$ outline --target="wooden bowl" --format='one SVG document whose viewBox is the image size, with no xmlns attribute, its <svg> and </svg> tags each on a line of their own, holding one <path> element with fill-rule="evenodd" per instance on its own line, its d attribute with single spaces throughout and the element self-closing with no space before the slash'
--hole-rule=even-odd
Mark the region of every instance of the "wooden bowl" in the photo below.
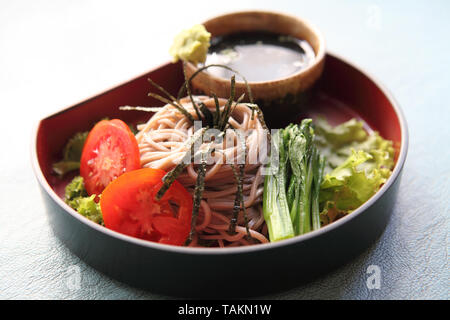
<svg viewBox="0 0 450 320">
<path fill-rule="evenodd" d="M 289 95 L 296 96 L 310 89 L 322 74 L 325 58 L 325 40 L 319 31 L 309 23 L 297 17 L 275 12 L 257 11 L 242 11 L 218 16 L 206 21 L 203 24 L 212 37 L 241 32 L 258 31 L 263 31 L 286 35 L 307 41 L 313 49 L 315 54 L 315 60 L 307 67 L 287 77 L 269 81 L 253 82 L 249 82 L 254 100 L 259 101 L 270 101 L 279 100 Z M 212 75 L 206 71 L 202 71 L 192 80 L 191 84 L 194 92 L 210 95 L 214 93 L 221 97 L 228 98 L 230 93 L 230 80 Z M 235 86 L 236 90 L 236 96 L 240 96 L 243 93 L 248 93 L 244 81 L 237 81 Z M 185 63 L 187 76 L 190 76 L 199 69 L 197 66 L 191 63 Z"/>
</svg>

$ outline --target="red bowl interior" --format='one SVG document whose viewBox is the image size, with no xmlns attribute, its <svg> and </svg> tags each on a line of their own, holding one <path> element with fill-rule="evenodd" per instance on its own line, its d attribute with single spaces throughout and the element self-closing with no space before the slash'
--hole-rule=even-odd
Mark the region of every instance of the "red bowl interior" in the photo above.
<svg viewBox="0 0 450 320">
<path fill-rule="evenodd" d="M 175 96 L 183 82 L 183 75 L 181 64 L 173 64 L 169 63 L 132 80 L 61 111 L 42 120 L 39 125 L 37 132 L 37 156 L 39 165 L 46 180 L 59 196 L 64 196 L 64 186 L 71 177 L 67 176 L 63 181 L 52 172 L 52 164 L 61 158 L 63 148 L 68 139 L 76 132 L 89 130 L 95 122 L 105 117 L 118 118 L 130 123 L 145 121 L 151 116 L 147 113 L 136 111 L 119 111 L 119 106 L 127 105 L 138 106 L 158 106 L 162 103 L 148 96 L 151 86 L 147 80 L 149 77 L 170 92 Z M 353 117 L 359 118 L 365 121 L 370 129 L 378 131 L 385 139 L 393 140 L 397 151 L 396 158 L 401 145 L 402 137 L 400 120 L 392 103 L 382 90 L 369 78 L 354 67 L 331 55 L 327 55 L 324 72 L 317 88 L 307 106 L 298 117 L 315 117 L 322 114 L 333 124 L 341 123 Z"/>
</svg>

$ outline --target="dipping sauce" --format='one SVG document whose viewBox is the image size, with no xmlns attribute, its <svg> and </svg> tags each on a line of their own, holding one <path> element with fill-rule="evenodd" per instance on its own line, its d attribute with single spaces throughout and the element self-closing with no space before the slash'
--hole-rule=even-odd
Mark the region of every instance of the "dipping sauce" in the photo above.
<svg viewBox="0 0 450 320">
<path fill-rule="evenodd" d="M 307 41 L 295 38 L 291 36 L 259 31 L 257 32 L 248 32 L 238 33 L 211 38 L 211 43 L 205 64 L 220 64 L 225 65 L 239 72 L 249 81 L 254 82 L 258 82 L 275 80 L 287 77 L 307 67 L 314 61 L 315 57 L 314 51 Z M 208 68 L 209 73 L 218 77 L 229 79 L 235 74 L 227 69 L 216 67 Z M 242 79 L 236 75 L 237 81 Z"/>
</svg>

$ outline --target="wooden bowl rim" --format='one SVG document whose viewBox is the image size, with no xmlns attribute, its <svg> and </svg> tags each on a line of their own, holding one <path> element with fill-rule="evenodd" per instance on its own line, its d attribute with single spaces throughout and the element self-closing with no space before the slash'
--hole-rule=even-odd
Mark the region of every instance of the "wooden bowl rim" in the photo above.
<svg viewBox="0 0 450 320">
<path fill-rule="evenodd" d="M 318 43 L 318 49 L 313 63 L 305 68 L 300 70 L 295 73 L 288 76 L 267 81 L 248 81 L 249 85 L 261 87 L 265 85 L 277 83 L 284 83 L 292 79 L 299 78 L 306 74 L 309 74 L 309 70 L 320 67 L 321 63 L 324 61 L 326 53 L 326 42 L 323 35 L 319 29 L 308 21 L 297 16 L 277 11 L 269 10 L 271 11 L 259 10 L 250 10 L 248 11 L 234 11 L 214 16 L 204 21 L 203 24 L 218 18 L 223 18 L 235 15 L 243 15 L 266 14 L 275 16 L 286 17 L 290 19 L 296 20 L 301 24 L 307 27 L 315 37 Z M 229 79 L 218 77 L 207 72 L 203 71 L 201 73 L 215 81 L 226 85 L 230 83 Z M 200 68 L 190 62 L 186 62 L 186 66 L 195 72 Z M 245 82 L 243 81 L 236 80 L 236 86 L 245 86 Z"/>
</svg>

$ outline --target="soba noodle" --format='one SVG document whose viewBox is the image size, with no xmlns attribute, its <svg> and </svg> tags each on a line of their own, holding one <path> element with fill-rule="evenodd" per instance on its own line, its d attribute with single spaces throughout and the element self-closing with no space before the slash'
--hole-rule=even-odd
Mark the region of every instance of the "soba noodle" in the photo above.
<svg viewBox="0 0 450 320">
<path fill-rule="evenodd" d="M 267 229 L 262 212 L 262 199 L 264 180 L 261 163 L 255 160 L 259 158 L 260 148 L 265 142 L 262 126 L 257 116 L 252 117 L 252 111 L 246 104 L 240 103 L 233 110 L 228 122 L 232 128 L 248 133 L 245 137 L 246 157 L 243 184 L 243 195 L 251 240 L 247 236 L 243 211 L 239 213 L 238 224 L 232 236 L 228 231 L 237 190 L 237 185 L 232 166 L 228 163 L 238 163 L 243 160 L 242 153 L 238 152 L 239 145 L 236 131 L 228 129 L 224 141 L 220 143 L 204 142 L 199 148 L 204 150 L 213 144 L 216 148 L 220 145 L 220 151 L 211 152 L 205 177 L 205 187 L 201 203 L 199 215 L 195 229 L 196 233 L 190 246 L 201 246 L 206 243 L 220 247 L 248 245 L 254 243 L 268 243 Z M 191 123 L 183 114 L 170 105 L 166 105 L 153 115 L 147 123 L 139 125 L 136 137 L 139 145 L 142 167 L 158 168 L 168 171 L 175 167 L 183 158 L 189 147 L 186 143 L 198 128 Z M 190 163 L 177 180 L 193 195 L 197 176 L 195 163 Z M 207 108 L 214 112 L 216 107 L 213 98 L 196 95 L 195 99 L 204 103 Z M 198 118 L 189 98 L 183 98 L 180 102 L 187 111 L 196 119 Z M 223 108 L 227 101 L 219 98 L 219 105 Z"/>
</svg>

